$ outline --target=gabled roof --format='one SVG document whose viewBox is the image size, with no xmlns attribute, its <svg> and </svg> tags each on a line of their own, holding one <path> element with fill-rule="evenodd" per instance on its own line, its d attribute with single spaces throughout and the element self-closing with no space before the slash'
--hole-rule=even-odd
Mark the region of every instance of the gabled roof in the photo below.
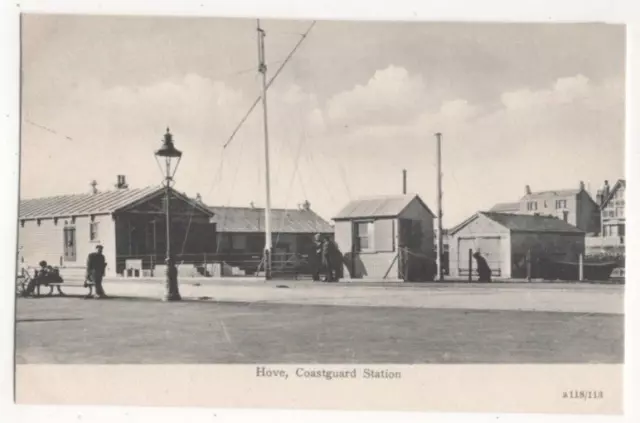
<svg viewBox="0 0 640 423">
<path fill-rule="evenodd" d="M 499 212 L 505 212 L 518 211 L 520 208 L 520 203 L 516 202 L 512 202 L 510 203 L 498 203 L 493 206 L 490 210 L 490 211 Z"/>
<path fill-rule="evenodd" d="M 404 194 L 402 195 L 395 195 L 371 197 L 354 200 L 348 203 L 333 219 L 338 220 L 365 218 L 380 218 L 384 217 L 391 218 L 399 216 L 408 206 L 412 201 L 417 199 L 422 206 L 435 218 L 435 215 L 417 194 Z"/>
<path fill-rule="evenodd" d="M 512 231 L 521 232 L 544 232 L 567 233 L 583 233 L 585 232 L 572 225 L 558 218 L 550 216 L 545 216 L 527 215 L 504 213 L 487 212 L 480 212 L 485 216 Z"/>
<path fill-rule="evenodd" d="M 506 213 L 490 212 L 478 212 L 462 223 L 458 225 L 452 230 L 452 234 L 458 231 L 482 215 L 488 218 L 513 232 L 546 233 L 559 233 L 584 234 L 585 232 L 566 222 L 555 217 Z"/>
<path fill-rule="evenodd" d="M 89 193 L 83 194 L 65 195 L 41 198 L 25 199 L 20 201 L 19 212 L 19 218 L 24 220 L 79 216 L 85 215 L 110 214 L 143 202 L 163 192 L 164 188 L 159 186 L 133 189 L 123 189 L 101 192 L 94 194 Z M 211 212 L 206 207 L 199 205 L 193 200 L 173 189 L 172 194 L 194 205 L 194 207 L 211 216 Z"/>
<path fill-rule="evenodd" d="M 271 230 L 275 233 L 333 233 L 333 227 L 326 221 L 311 210 L 299 209 L 271 209 Z M 215 215 L 213 220 L 217 225 L 216 232 L 254 233 L 252 232 L 261 233 L 265 231 L 265 211 L 261 208 L 229 207 L 208 207 Z"/>
<path fill-rule="evenodd" d="M 601 207 L 602 209 L 606 207 L 608 203 L 613 197 L 615 195 L 616 191 L 622 187 L 626 187 L 626 180 L 624 179 L 619 179 L 614 185 L 611 189 L 608 196 L 603 200 Z"/>
</svg>

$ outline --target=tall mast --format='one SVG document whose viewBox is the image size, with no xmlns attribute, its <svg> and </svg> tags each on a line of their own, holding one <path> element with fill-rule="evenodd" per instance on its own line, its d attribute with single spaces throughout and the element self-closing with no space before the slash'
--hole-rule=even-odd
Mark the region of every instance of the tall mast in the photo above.
<svg viewBox="0 0 640 423">
<path fill-rule="evenodd" d="M 270 180 L 269 145 L 268 130 L 267 107 L 267 77 L 266 75 L 267 69 L 265 61 L 265 49 L 264 42 L 265 32 L 260 26 L 260 21 L 258 18 L 257 22 L 258 44 L 259 71 L 262 75 L 262 95 L 263 121 L 264 137 L 265 179 L 266 198 L 265 213 L 265 240 L 264 257 L 265 279 L 270 281 L 271 277 L 271 257 L 272 245 L 271 222 L 271 203 Z"/>
<path fill-rule="evenodd" d="M 443 230 L 442 219 L 443 215 L 442 208 L 442 174 L 441 163 L 442 159 L 441 154 L 441 133 L 436 133 L 437 165 L 437 243 L 437 281 L 443 281 L 443 267 L 442 263 L 443 245 Z"/>
</svg>

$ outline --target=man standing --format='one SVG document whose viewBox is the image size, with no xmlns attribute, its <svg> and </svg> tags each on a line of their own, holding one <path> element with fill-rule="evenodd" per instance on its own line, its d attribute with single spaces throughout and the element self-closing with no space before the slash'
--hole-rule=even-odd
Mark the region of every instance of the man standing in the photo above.
<svg viewBox="0 0 640 423">
<path fill-rule="evenodd" d="M 491 282 L 491 270 L 486 260 L 479 252 L 474 252 L 473 256 L 476 260 L 479 277 L 479 282 Z"/>
<path fill-rule="evenodd" d="M 309 256 L 309 263 L 311 268 L 313 281 L 320 281 L 320 275 L 322 272 L 322 240 L 320 234 L 315 234 L 314 239 L 311 250 Z"/>
<path fill-rule="evenodd" d="M 96 298 L 103 298 L 107 297 L 102 286 L 102 282 L 106 267 L 106 263 L 104 255 L 102 253 L 103 249 L 102 245 L 96 245 L 96 251 L 89 254 L 87 261 L 87 274 L 86 276 L 87 280 L 93 282 L 95 289 Z"/>
</svg>

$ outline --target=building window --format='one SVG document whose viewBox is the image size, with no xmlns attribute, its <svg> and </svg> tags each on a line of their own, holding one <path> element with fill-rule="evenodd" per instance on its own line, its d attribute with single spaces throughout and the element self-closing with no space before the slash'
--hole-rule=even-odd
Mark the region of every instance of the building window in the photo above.
<svg viewBox="0 0 640 423">
<path fill-rule="evenodd" d="M 530 211 L 534 211 L 538 209 L 537 204 L 537 202 L 533 201 L 527 203 L 527 210 Z"/>
<path fill-rule="evenodd" d="M 372 251 L 373 247 L 372 240 L 373 222 L 354 222 L 354 230 L 355 252 Z"/>
<path fill-rule="evenodd" d="M 617 208 L 616 209 L 616 216 L 619 217 L 624 217 L 624 208 L 619 207 Z"/>
<path fill-rule="evenodd" d="M 90 241 L 98 241 L 99 239 L 99 223 L 97 222 L 91 222 L 90 225 Z"/>
<path fill-rule="evenodd" d="M 565 200 L 556 200 L 555 205 L 556 209 L 563 209 L 567 208 L 567 201 Z"/>
<path fill-rule="evenodd" d="M 63 248 L 64 254 L 64 261 L 76 261 L 76 245 L 75 228 L 72 227 L 68 227 L 63 230 L 64 240 L 63 239 L 64 244 Z"/>
</svg>

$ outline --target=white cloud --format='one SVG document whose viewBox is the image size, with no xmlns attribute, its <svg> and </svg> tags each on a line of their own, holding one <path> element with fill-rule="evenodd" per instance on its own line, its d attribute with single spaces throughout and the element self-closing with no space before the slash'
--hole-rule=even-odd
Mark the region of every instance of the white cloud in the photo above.
<svg viewBox="0 0 640 423">
<path fill-rule="evenodd" d="M 496 104 L 473 104 L 464 99 L 450 99 L 431 111 L 424 106 L 430 92 L 419 75 L 412 75 L 405 68 L 391 66 L 375 73 L 368 82 L 333 96 L 324 104 L 297 85 L 276 85 L 268 91 L 272 162 L 272 193 L 274 206 L 293 206 L 306 198 L 325 216 L 331 216 L 351 196 L 399 192 L 401 168 L 409 169 L 409 190 L 419 192 L 430 206 L 435 198 L 435 161 L 434 132 L 443 132 L 445 224 L 450 225 L 495 202 L 512 200 L 520 196 L 524 183 L 541 188 L 573 187 L 578 180 L 614 179 L 623 161 L 623 81 L 614 79 L 596 83 L 581 75 L 560 79 L 541 90 L 524 89 L 503 93 Z M 133 187 L 158 183 L 159 175 L 151 153 L 158 147 L 166 125 L 170 126 L 185 156 L 176 180 L 190 194 L 200 191 L 211 204 L 261 204 L 264 181 L 262 139 L 262 115 L 258 107 L 227 150 L 220 148 L 258 94 L 256 86 L 244 91 L 195 74 L 142 87 L 106 88 L 95 82 L 81 83 L 56 110 L 36 110 L 34 121 L 55 128 L 75 139 L 72 143 L 31 126 L 24 129 L 22 193 L 31 196 L 88 190 L 88 182 L 95 177 L 103 187 L 111 185 L 117 173 L 127 174 Z M 41 169 L 57 177 L 43 179 Z"/>
<path fill-rule="evenodd" d="M 385 69 L 377 71 L 365 85 L 359 85 L 348 91 L 337 94 L 328 101 L 326 113 L 328 119 L 334 124 L 377 124 L 404 123 L 411 119 L 414 111 L 420 108 L 425 94 L 425 87 L 421 77 L 416 75 L 410 75 L 405 68 L 392 66 Z"/>
</svg>

